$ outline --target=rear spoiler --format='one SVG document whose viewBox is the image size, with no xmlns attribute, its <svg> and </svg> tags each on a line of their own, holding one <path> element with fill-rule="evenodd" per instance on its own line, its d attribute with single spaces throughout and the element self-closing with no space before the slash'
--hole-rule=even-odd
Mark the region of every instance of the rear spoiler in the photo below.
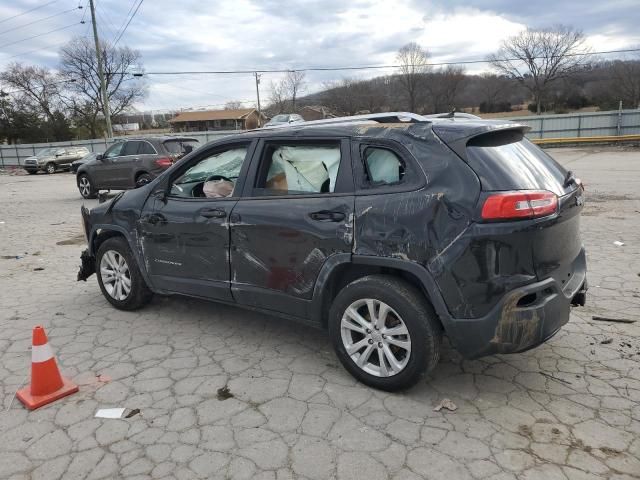
<svg viewBox="0 0 640 480">
<path fill-rule="evenodd" d="M 462 158 L 466 160 L 466 145 L 472 139 L 485 135 L 500 132 L 511 131 L 523 133 L 523 135 L 531 129 L 529 126 L 510 122 L 494 122 L 488 123 L 485 121 L 481 122 L 466 122 L 465 124 L 472 128 L 460 128 L 460 124 L 441 122 L 434 123 L 432 128 L 435 134 L 450 148 Z"/>
</svg>

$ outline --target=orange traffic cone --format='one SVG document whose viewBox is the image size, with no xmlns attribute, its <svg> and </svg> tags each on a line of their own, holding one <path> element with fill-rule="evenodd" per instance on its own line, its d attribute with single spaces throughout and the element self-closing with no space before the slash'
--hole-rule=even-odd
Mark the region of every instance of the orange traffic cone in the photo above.
<svg viewBox="0 0 640 480">
<path fill-rule="evenodd" d="M 32 352 L 31 385 L 19 390 L 16 394 L 17 398 L 30 410 L 35 409 L 78 391 L 78 387 L 74 384 L 60 375 L 54 355 L 49 345 L 45 331 L 42 326 L 37 326 L 33 329 Z"/>
</svg>

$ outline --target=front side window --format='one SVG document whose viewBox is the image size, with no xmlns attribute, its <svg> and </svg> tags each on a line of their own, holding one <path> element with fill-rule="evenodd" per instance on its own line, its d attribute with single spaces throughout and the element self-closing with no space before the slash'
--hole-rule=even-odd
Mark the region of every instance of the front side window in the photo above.
<svg viewBox="0 0 640 480">
<path fill-rule="evenodd" d="M 405 174 L 405 164 L 403 160 L 399 158 L 397 154 L 390 150 L 385 148 L 375 147 L 369 147 L 364 150 L 364 159 L 366 179 L 370 186 L 387 185 L 395 184 L 401 182 Z"/>
<path fill-rule="evenodd" d="M 189 168 L 172 183 L 171 196 L 198 198 L 218 198 L 231 196 L 247 153 L 247 146 L 239 146 L 212 154 L 203 158 L 194 165 Z"/>
<path fill-rule="evenodd" d="M 341 157 L 339 144 L 333 145 L 268 145 L 263 156 L 262 172 L 256 185 L 257 194 L 274 195 L 292 195 L 326 193 L 334 192 Z"/>
<path fill-rule="evenodd" d="M 121 152 L 123 148 L 124 144 L 124 142 L 120 142 L 113 145 L 108 149 L 106 151 L 103 156 L 105 158 L 113 158 L 121 155 Z"/>
</svg>

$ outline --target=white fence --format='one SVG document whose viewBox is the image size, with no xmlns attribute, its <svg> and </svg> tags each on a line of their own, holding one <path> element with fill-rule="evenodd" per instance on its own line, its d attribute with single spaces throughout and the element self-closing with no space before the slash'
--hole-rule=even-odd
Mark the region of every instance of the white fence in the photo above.
<svg viewBox="0 0 640 480">
<path fill-rule="evenodd" d="M 597 112 L 515 117 L 507 117 L 503 119 L 531 126 L 531 130 L 527 135 L 531 139 L 548 138 L 567 138 L 640 134 L 640 110 L 622 110 L 618 111 Z M 40 149 L 53 146 L 86 146 L 90 151 L 101 153 L 115 140 L 95 139 L 63 142 L 13 145 L 0 145 L 0 167 L 22 165 L 24 159 L 35 154 Z M 202 144 L 240 132 L 230 130 L 227 131 L 189 132 L 182 135 L 197 138 Z"/>
<path fill-rule="evenodd" d="M 111 140 L 102 139 L 84 140 L 78 140 L 62 142 L 42 143 L 34 144 L 0 145 L 0 169 L 9 166 L 21 166 L 26 158 L 34 155 L 40 150 L 49 147 L 82 146 L 86 147 L 92 152 L 101 153 L 105 151 L 114 141 L 128 138 L 139 138 L 146 135 L 137 135 L 129 137 L 117 137 Z M 233 134 L 239 133 L 239 131 L 231 130 L 227 131 L 191 132 L 174 135 L 185 136 L 192 138 L 196 138 L 202 144 Z M 145 136 L 155 136 L 153 134 Z"/>
</svg>

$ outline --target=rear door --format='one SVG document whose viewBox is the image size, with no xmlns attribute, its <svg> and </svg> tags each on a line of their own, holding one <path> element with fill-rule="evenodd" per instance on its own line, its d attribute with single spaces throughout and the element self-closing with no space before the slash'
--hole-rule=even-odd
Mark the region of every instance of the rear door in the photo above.
<svg viewBox="0 0 640 480">
<path fill-rule="evenodd" d="M 295 139 L 262 140 L 251 166 L 251 171 L 245 185 L 243 196 L 236 205 L 230 218 L 231 236 L 231 271 L 233 296 L 239 303 L 273 310 L 305 318 L 307 305 L 312 296 L 317 277 L 326 260 L 335 254 L 350 254 L 352 248 L 354 195 L 348 139 Z"/>
</svg>

